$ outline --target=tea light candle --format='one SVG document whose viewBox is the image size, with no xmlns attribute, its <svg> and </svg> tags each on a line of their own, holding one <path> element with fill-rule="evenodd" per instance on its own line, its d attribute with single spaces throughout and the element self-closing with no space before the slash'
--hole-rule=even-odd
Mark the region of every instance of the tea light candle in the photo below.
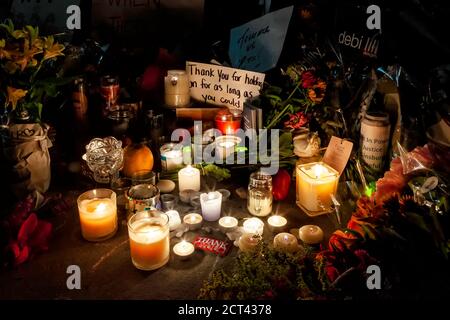
<svg viewBox="0 0 450 320">
<path fill-rule="evenodd" d="M 238 244 L 241 251 L 246 252 L 250 251 L 256 248 L 260 242 L 262 238 L 258 235 L 248 233 L 244 233 L 239 239 L 239 240 Z"/>
<path fill-rule="evenodd" d="M 175 245 L 173 248 L 173 250 L 174 254 L 183 259 L 185 259 L 189 257 L 195 250 L 194 245 L 191 243 L 183 240 Z"/>
<path fill-rule="evenodd" d="M 197 213 L 189 213 L 183 218 L 183 222 L 189 227 L 189 230 L 196 230 L 200 228 L 201 228 L 202 223 L 203 219 L 201 215 Z"/>
<path fill-rule="evenodd" d="M 140 212 L 132 216 L 128 222 L 128 227 L 130 242 L 130 251 L 133 264 L 139 269 L 144 270 L 153 270 L 161 267 L 167 263 L 169 259 L 170 253 L 169 232 L 168 219 L 167 215 L 162 214 L 157 217 L 152 216 L 152 212 Z"/>
<path fill-rule="evenodd" d="M 272 231 L 280 231 L 285 228 L 287 223 L 287 219 L 285 217 L 278 215 L 274 215 L 268 218 L 268 222 L 269 226 Z"/>
<path fill-rule="evenodd" d="M 200 171 L 197 169 L 189 165 L 178 172 L 179 184 L 179 192 L 181 192 L 185 190 L 191 189 L 195 191 L 199 191 L 200 189 Z"/>
<path fill-rule="evenodd" d="M 244 221 L 243 226 L 244 231 L 245 233 L 256 234 L 261 236 L 263 233 L 264 226 L 264 222 L 258 218 L 251 218 Z"/>
<path fill-rule="evenodd" d="M 175 189 L 176 185 L 172 180 L 163 179 L 158 181 L 157 186 L 161 193 L 168 193 L 172 192 Z"/>
<path fill-rule="evenodd" d="M 235 151 L 236 146 L 241 142 L 241 138 L 240 138 L 236 136 L 230 136 L 226 135 L 224 136 L 220 136 L 216 138 L 215 143 L 216 144 L 215 151 L 217 155 L 220 159 L 224 159 L 236 152 Z"/>
<path fill-rule="evenodd" d="M 215 192 L 203 193 L 200 196 L 201 207 L 203 218 L 207 221 L 217 221 L 220 217 L 221 213 L 222 195 L 219 191 L 213 191 Z"/>
<path fill-rule="evenodd" d="M 274 238 L 274 243 L 273 241 L 274 248 L 275 248 L 281 251 L 291 253 L 295 252 L 299 250 L 299 247 L 297 239 L 295 236 L 289 233 L 278 233 Z"/>
<path fill-rule="evenodd" d="M 118 224 L 117 223 L 117 216 L 116 195 L 112 190 L 106 189 L 95 189 L 84 193 L 78 198 L 78 207 L 80 219 L 81 230 L 83 238 L 89 241 L 99 241 L 104 240 L 112 236 L 116 232 Z"/>
<path fill-rule="evenodd" d="M 319 226 L 313 225 L 303 225 L 299 230 L 299 237 L 304 243 L 309 244 L 317 244 L 322 242 L 324 237 L 324 235 L 323 231 Z"/>
<path fill-rule="evenodd" d="M 170 210 L 165 212 L 166 214 L 169 218 L 169 225 L 170 231 L 172 231 L 176 229 L 181 225 L 181 221 L 180 216 L 178 211 L 174 210 Z"/>
<path fill-rule="evenodd" d="M 332 200 L 331 195 L 335 195 L 338 186 L 339 174 L 335 169 L 322 162 L 317 162 L 315 163 L 303 164 L 297 165 L 296 172 L 296 181 L 297 205 L 301 208 L 310 216 L 316 216 L 330 211 Z"/>
<path fill-rule="evenodd" d="M 236 228 L 238 225 L 238 220 L 235 218 L 230 216 L 226 216 L 219 219 L 219 226 L 223 233 L 227 233 L 231 232 L 236 229 Z"/>
<path fill-rule="evenodd" d="M 198 191 L 196 191 L 189 189 L 188 189 L 181 191 L 179 194 L 180 200 L 185 203 L 190 203 L 192 197 L 193 197 L 200 194 Z"/>
</svg>

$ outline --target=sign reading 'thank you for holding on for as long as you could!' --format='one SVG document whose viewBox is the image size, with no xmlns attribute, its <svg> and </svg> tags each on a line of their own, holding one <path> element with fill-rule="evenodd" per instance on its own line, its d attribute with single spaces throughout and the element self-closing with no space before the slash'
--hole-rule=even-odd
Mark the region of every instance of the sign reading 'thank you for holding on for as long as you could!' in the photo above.
<svg viewBox="0 0 450 320">
<path fill-rule="evenodd" d="M 193 99 L 210 104 L 222 106 L 226 106 L 231 109 L 238 109 L 243 110 L 245 100 L 252 99 L 259 95 L 264 82 L 265 74 L 215 65 L 187 61 L 186 68 L 189 77 L 190 87 L 190 94 Z"/>
</svg>

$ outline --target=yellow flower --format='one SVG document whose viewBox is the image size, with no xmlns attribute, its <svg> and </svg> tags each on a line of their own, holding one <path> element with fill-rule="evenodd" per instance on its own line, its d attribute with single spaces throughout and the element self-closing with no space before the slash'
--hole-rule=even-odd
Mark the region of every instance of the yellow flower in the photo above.
<svg viewBox="0 0 450 320">
<path fill-rule="evenodd" d="M 11 53 L 7 50 L 5 49 L 6 45 L 6 40 L 4 39 L 0 39 L 0 60 L 3 59 L 10 59 L 11 57 Z"/>
<path fill-rule="evenodd" d="M 27 90 L 19 89 L 8 86 L 7 89 L 7 107 L 10 103 L 12 106 L 12 110 L 16 110 L 15 109 L 17 105 L 18 101 L 25 97 L 28 91 Z"/>
<path fill-rule="evenodd" d="M 49 37 L 45 37 L 44 49 L 45 49 L 43 60 L 43 61 L 46 60 L 54 58 L 60 56 L 64 55 L 62 51 L 66 48 L 62 45 L 57 43 L 54 43 L 54 38 L 51 36 L 47 36 Z"/>
</svg>

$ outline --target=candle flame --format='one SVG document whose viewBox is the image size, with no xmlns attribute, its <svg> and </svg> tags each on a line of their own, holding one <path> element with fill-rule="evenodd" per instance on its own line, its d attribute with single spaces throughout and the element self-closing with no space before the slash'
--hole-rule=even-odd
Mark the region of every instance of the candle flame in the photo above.
<svg viewBox="0 0 450 320">
<path fill-rule="evenodd" d="M 105 203 L 101 203 L 95 208 L 95 212 L 98 213 L 104 213 L 106 209 L 107 205 Z"/>
<path fill-rule="evenodd" d="M 317 164 L 312 167 L 314 168 L 312 168 L 316 177 L 317 178 L 321 178 L 324 173 L 325 173 L 326 169 L 323 165 Z"/>
</svg>

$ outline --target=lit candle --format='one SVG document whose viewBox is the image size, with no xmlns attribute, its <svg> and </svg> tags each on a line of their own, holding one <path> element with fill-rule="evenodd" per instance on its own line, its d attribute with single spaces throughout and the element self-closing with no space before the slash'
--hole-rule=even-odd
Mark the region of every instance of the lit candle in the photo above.
<svg viewBox="0 0 450 320">
<path fill-rule="evenodd" d="M 287 219 L 286 218 L 279 215 L 274 215 L 268 218 L 268 220 L 269 228 L 274 232 L 279 232 L 286 227 L 287 221 Z"/>
<path fill-rule="evenodd" d="M 194 245 L 191 243 L 184 240 L 175 245 L 173 248 L 173 253 L 182 259 L 185 259 L 189 257 L 195 250 Z"/>
<path fill-rule="evenodd" d="M 249 233 L 245 233 L 239 238 L 239 242 L 238 242 L 240 250 L 244 252 L 247 252 L 252 250 L 256 248 L 260 242 L 261 240 L 261 236 Z"/>
<path fill-rule="evenodd" d="M 247 233 L 256 234 L 261 236 L 263 233 L 264 228 L 264 224 L 263 221 L 258 218 L 251 218 L 244 221 L 243 226 L 244 232 Z"/>
<path fill-rule="evenodd" d="M 189 84 L 188 77 L 186 71 L 182 70 L 169 70 L 168 74 L 165 78 L 165 102 L 167 106 L 174 107 L 180 107 L 188 105 L 190 101 Z"/>
<path fill-rule="evenodd" d="M 272 178 L 270 175 L 264 174 L 260 172 L 253 172 L 250 176 L 250 182 L 249 180 L 248 190 L 247 209 L 252 215 L 261 217 L 269 215 L 272 211 L 272 204 L 273 200 L 272 191 Z"/>
<path fill-rule="evenodd" d="M 299 237 L 304 243 L 309 244 L 317 244 L 322 242 L 324 237 L 324 234 L 322 230 L 319 226 L 313 225 L 303 225 L 299 230 Z"/>
<path fill-rule="evenodd" d="M 308 163 L 310 164 L 297 165 L 296 171 L 297 197 L 297 205 L 301 208 L 310 216 L 314 216 L 329 212 L 331 208 L 332 199 L 331 196 L 335 194 L 338 186 L 339 174 L 336 170 L 324 163 Z"/>
<path fill-rule="evenodd" d="M 219 226 L 223 233 L 227 233 L 231 232 L 236 229 L 236 228 L 238 225 L 238 220 L 235 218 L 230 216 L 226 216 L 219 219 Z"/>
<path fill-rule="evenodd" d="M 183 163 L 183 153 L 181 148 L 176 149 L 177 145 L 178 144 L 172 143 L 167 143 L 169 144 L 164 144 L 160 149 L 162 170 L 165 171 L 169 171 L 177 169 L 181 167 Z"/>
<path fill-rule="evenodd" d="M 77 201 L 80 219 L 81 231 L 84 238 L 89 241 L 102 241 L 114 235 L 117 229 L 117 217 L 116 194 L 112 190 L 106 189 L 96 189 L 85 192 L 79 196 Z"/>
<path fill-rule="evenodd" d="M 200 171 L 197 169 L 189 165 L 178 172 L 179 184 L 179 192 L 182 192 L 184 190 L 191 189 L 195 191 L 199 191 L 200 189 Z"/>
<path fill-rule="evenodd" d="M 153 270 L 162 267 L 168 262 L 170 253 L 169 236 L 169 221 L 168 216 L 157 211 L 144 211 L 133 215 L 129 220 L 128 225 L 128 229 L 130 241 L 130 251 L 133 264 L 139 269 L 144 270 Z"/>
<path fill-rule="evenodd" d="M 298 251 L 299 249 L 297 238 L 293 235 L 289 233 L 278 233 L 274 238 L 274 243 L 273 241 L 274 248 L 284 252 L 292 253 Z"/>
<path fill-rule="evenodd" d="M 189 213 L 183 218 L 183 222 L 189 227 L 189 230 L 196 230 L 200 228 L 201 228 L 202 223 L 203 219 L 201 215 L 197 213 Z"/>
<path fill-rule="evenodd" d="M 203 218 L 207 221 L 217 221 L 220 217 L 221 213 L 222 195 L 219 191 L 215 191 L 213 192 L 203 193 L 200 195 L 200 199 Z"/>
<path fill-rule="evenodd" d="M 224 136 L 220 136 L 216 138 L 215 142 L 216 144 L 215 151 L 219 159 L 224 159 L 236 152 L 235 151 L 236 146 L 241 142 L 241 138 L 240 138 L 236 136 L 230 136 L 226 135 Z"/>
<path fill-rule="evenodd" d="M 181 221 L 180 216 L 178 211 L 174 210 L 170 210 L 165 212 L 168 217 L 169 217 L 169 225 L 170 231 L 173 231 L 181 225 Z"/>
</svg>

